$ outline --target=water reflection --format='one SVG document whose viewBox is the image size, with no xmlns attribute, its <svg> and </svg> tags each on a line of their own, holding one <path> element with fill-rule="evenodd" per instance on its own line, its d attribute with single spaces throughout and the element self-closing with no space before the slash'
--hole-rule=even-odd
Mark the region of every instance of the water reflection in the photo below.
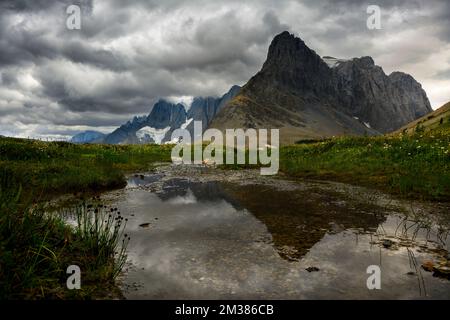
<svg viewBox="0 0 450 320">
<path fill-rule="evenodd" d="M 148 299 L 182 299 L 245 298 L 249 299 L 270 298 L 279 299 L 324 298 L 328 299 L 419 298 L 427 297 L 450 299 L 450 281 L 433 276 L 434 272 L 427 272 L 421 267 L 424 262 L 432 260 L 436 267 L 442 259 L 448 259 L 448 223 L 428 214 L 412 216 L 373 204 L 357 203 L 339 194 L 324 190 L 294 191 L 278 191 L 270 187 L 258 185 L 243 186 L 219 183 L 193 183 L 185 179 L 167 180 L 157 191 L 141 190 L 138 185 L 153 183 L 140 183 L 141 179 L 131 187 L 108 194 L 105 199 L 111 202 L 130 218 L 127 232 L 133 237 L 129 245 L 130 266 L 122 281 L 127 298 Z M 380 265 L 382 272 L 382 290 L 368 290 L 366 268 L 373 264 Z M 318 272 L 307 272 L 312 268 L 316 268 Z M 141 228 L 144 223 L 149 228 Z"/>
<path fill-rule="evenodd" d="M 255 185 L 247 186 L 234 186 L 228 185 L 226 190 L 246 208 L 259 220 L 265 224 L 273 238 L 273 242 L 281 257 L 291 261 L 297 260 L 306 254 L 313 245 L 322 239 L 326 233 L 335 234 L 350 228 L 357 229 L 359 233 L 374 232 L 385 219 L 385 212 L 379 206 L 367 204 L 351 205 L 342 199 L 342 195 L 331 192 L 319 191 L 315 192 L 307 191 L 277 191 L 272 188 Z"/>
</svg>

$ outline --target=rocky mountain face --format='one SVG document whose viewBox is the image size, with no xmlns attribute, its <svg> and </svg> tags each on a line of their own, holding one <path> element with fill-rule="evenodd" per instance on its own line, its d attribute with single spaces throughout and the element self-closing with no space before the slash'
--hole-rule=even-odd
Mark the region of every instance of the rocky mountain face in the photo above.
<svg viewBox="0 0 450 320">
<path fill-rule="evenodd" d="M 366 57 L 345 60 L 328 57 L 323 59 L 312 50 L 300 39 L 295 37 L 287 32 L 283 32 L 274 38 L 269 48 L 267 59 L 262 68 L 241 90 L 239 94 L 222 109 L 213 120 L 210 126 L 218 129 L 235 128 L 279 128 L 282 142 L 292 143 L 299 139 L 323 137 L 346 134 L 377 134 L 392 131 L 432 110 L 427 97 L 420 84 L 409 75 L 399 72 L 395 72 L 388 76 L 383 71 L 381 67 L 376 66 L 372 58 Z"/>
<path fill-rule="evenodd" d="M 226 94 L 219 98 L 209 97 L 198 97 L 194 99 L 187 113 L 187 119 L 192 119 L 196 121 L 202 121 L 202 131 L 206 130 L 209 125 L 220 110 L 230 101 L 238 94 L 241 88 L 235 84 Z M 193 137 L 194 122 L 192 120 L 185 128 L 190 131 Z"/>
<path fill-rule="evenodd" d="M 148 116 L 135 117 L 108 135 L 103 140 L 104 143 L 113 144 L 136 143 L 163 143 L 169 141 L 173 131 L 179 128 L 185 128 L 193 132 L 193 121 L 202 121 L 205 130 L 211 121 L 224 105 L 237 95 L 240 89 L 240 86 L 233 86 L 226 94 L 221 97 L 196 97 L 189 108 L 180 103 L 176 104 L 163 100 L 158 101 L 153 107 L 152 110 Z"/>
<path fill-rule="evenodd" d="M 136 116 L 125 124 L 121 126 L 105 137 L 104 142 L 109 144 L 130 143 L 136 143 L 137 141 L 136 132 L 140 129 L 145 126 L 145 121 L 146 123 L 147 118 L 146 116 L 138 117 Z"/>
<path fill-rule="evenodd" d="M 370 57 L 362 57 L 348 61 L 342 62 L 333 69 L 337 85 L 339 102 L 346 111 L 348 113 L 359 118 L 368 123 L 377 130 L 383 133 L 391 132 L 408 123 L 432 111 L 429 101 L 424 91 L 419 83 L 410 75 L 400 72 L 393 72 L 389 76 L 385 74 L 381 67 L 375 65 L 374 60 Z"/>
<path fill-rule="evenodd" d="M 410 135 L 415 133 L 419 130 L 422 132 L 427 132 L 445 127 L 445 126 L 450 124 L 450 101 L 439 108 L 428 114 L 402 127 L 392 134 L 405 134 Z"/>
</svg>

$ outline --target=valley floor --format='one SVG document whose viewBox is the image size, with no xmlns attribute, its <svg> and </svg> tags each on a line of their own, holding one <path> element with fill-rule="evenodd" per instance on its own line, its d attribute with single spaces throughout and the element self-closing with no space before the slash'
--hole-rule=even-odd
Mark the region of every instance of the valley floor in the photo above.
<svg viewBox="0 0 450 320">
<path fill-rule="evenodd" d="M 47 217 L 38 204 L 61 194 L 75 193 L 83 197 L 92 192 L 124 187 L 126 173 L 152 170 L 157 162 L 170 162 L 171 145 L 146 145 L 142 146 L 78 145 L 61 142 L 46 142 L 9 138 L 0 138 L 0 261 L 0 298 L 88 298 L 105 297 L 104 290 L 97 291 L 89 287 L 75 295 L 59 288 L 65 286 L 66 270 L 62 267 L 71 261 L 80 261 L 81 257 L 87 257 L 84 263 L 93 263 L 96 267 L 91 269 L 88 277 L 93 283 L 100 282 L 113 286 L 115 264 L 114 259 L 105 259 L 99 263 L 91 250 L 92 239 L 80 238 L 76 230 L 68 227 L 60 220 Z M 317 179 L 334 181 L 380 189 L 404 198 L 434 200 L 446 202 L 450 200 L 450 128 L 448 122 L 437 129 L 429 132 L 418 132 L 408 136 L 358 137 L 343 137 L 280 147 L 280 174 L 291 179 Z M 213 174 L 228 179 L 234 176 L 225 169 L 241 169 L 249 166 L 225 166 L 214 170 Z"/>
</svg>

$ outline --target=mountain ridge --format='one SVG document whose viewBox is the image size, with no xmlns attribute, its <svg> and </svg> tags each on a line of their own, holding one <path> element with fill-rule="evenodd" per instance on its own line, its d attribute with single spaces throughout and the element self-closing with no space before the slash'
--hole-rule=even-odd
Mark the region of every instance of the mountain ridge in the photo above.
<svg viewBox="0 0 450 320">
<path fill-rule="evenodd" d="M 195 97 L 188 109 L 181 103 L 173 103 L 163 99 L 158 100 L 154 105 L 150 113 L 146 116 L 136 116 L 132 119 L 104 137 L 102 143 L 113 144 L 120 144 L 129 143 L 133 144 L 146 143 L 164 143 L 170 141 L 171 133 L 175 130 L 184 127 L 193 134 L 193 120 L 198 121 L 202 121 L 204 130 L 215 116 L 228 101 L 238 94 L 240 87 L 234 84 L 229 91 L 220 97 Z M 160 136 L 164 133 L 163 137 Z"/>
<path fill-rule="evenodd" d="M 100 141 L 106 136 L 105 134 L 98 131 L 92 130 L 87 130 L 73 136 L 70 140 L 70 142 L 75 143 L 83 144 L 84 143 L 92 143 Z"/>
<path fill-rule="evenodd" d="M 321 138 L 337 135 L 373 135 L 392 131 L 432 110 L 425 92 L 412 76 L 399 72 L 388 75 L 368 56 L 346 60 L 341 59 L 332 68 L 313 50 L 308 47 L 304 41 L 285 31 L 275 37 L 269 47 L 267 58 L 262 67 L 243 87 L 238 95 L 223 108 L 209 126 L 222 130 L 229 128 L 279 128 L 282 143 L 293 143 L 298 139 Z"/>
</svg>

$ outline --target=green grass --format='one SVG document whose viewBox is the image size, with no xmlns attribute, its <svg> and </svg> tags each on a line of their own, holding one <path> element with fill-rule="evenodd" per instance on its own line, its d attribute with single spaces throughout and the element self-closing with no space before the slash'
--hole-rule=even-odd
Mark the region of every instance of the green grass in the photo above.
<svg viewBox="0 0 450 320">
<path fill-rule="evenodd" d="M 309 140 L 301 141 L 294 145 L 280 146 L 280 171 L 288 177 L 318 179 L 334 181 L 365 186 L 382 190 L 406 198 L 428 200 L 450 201 L 450 118 L 432 130 L 423 131 L 419 129 L 412 135 L 397 134 L 374 137 L 339 137 L 313 141 Z M 259 165 L 241 165 L 234 164 L 220 166 L 221 168 L 234 170 L 259 167 Z"/>
<path fill-rule="evenodd" d="M 83 202 L 72 209 L 72 215 L 76 217 L 77 227 L 72 227 L 66 224 L 60 215 L 49 214 L 41 203 L 57 195 L 72 192 L 100 191 L 126 185 L 124 173 L 142 170 L 150 170 L 156 161 L 170 161 L 170 146 L 132 146 L 78 145 L 62 142 L 44 142 L 32 140 L 9 138 L 0 138 L 0 299 L 39 299 L 43 298 L 78 299 L 100 298 L 109 297 L 112 291 L 116 297 L 121 295 L 114 283 L 126 260 L 125 249 L 129 239 L 123 234 L 124 220 L 114 208 L 106 208 L 97 202 L 94 207 Z M 69 265 L 78 265 L 82 273 L 82 283 L 81 290 L 67 290 L 66 285 L 67 275 L 66 270 Z"/>
<path fill-rule="evenodd" d="M 51 214 L 40 204 L 23 205 L 19 203 L 20 191 L 14 192 L 1 189 L 0 194 L 0 299 L 88 299 L 109 297 L 119 297 L 120 293 L 115 285 L 115 280 L 122 268 L 126 259 L 125 251 L 129 238 L 123 235 L 124 225 L 124 220 L 118 212 L 99 205 L 91 206 L 84 203 L 78 205 L 71 209 L 71 213 L 78 223 L 70 227 L 59 214 Z M 81 272 L 81 290 L 67 290 L 66 282 L 69 275 L 65 272 L 70 265 L 79 265 Z"/>
<path fill-rule="evenodd" d="M 125 182 L 124 173 L 151 169 L 153 163 L 159 161 L 170 161 L 170 146 L 162 146 L 148 145 L 144 146 L 128 145 L 123 146 L 109 145 L 77 145 L 65 142 L 44 142 L 33 140 L 10 138 L 0 138 L 0 185 L 10 179 L 10 183 L 23 186 L 24 194 L 33 193 L 33 197 L 66 193 L 74 191 L 101 190 L 123 186 Z"/>
<path fill-rule="evenodd" d="M 406 197 L 424 199 L 450 201 L 450 123 L 446 123 L 434 130 L 424 133 L 420 131 L 410 136 L 402 135 L 374 137 L 343 137 L 310 144 L 300 144 L 280 148 L 280 170 L 290 176 L 308 178 L 325 179 L 378 188 Z"/>
</svg>

